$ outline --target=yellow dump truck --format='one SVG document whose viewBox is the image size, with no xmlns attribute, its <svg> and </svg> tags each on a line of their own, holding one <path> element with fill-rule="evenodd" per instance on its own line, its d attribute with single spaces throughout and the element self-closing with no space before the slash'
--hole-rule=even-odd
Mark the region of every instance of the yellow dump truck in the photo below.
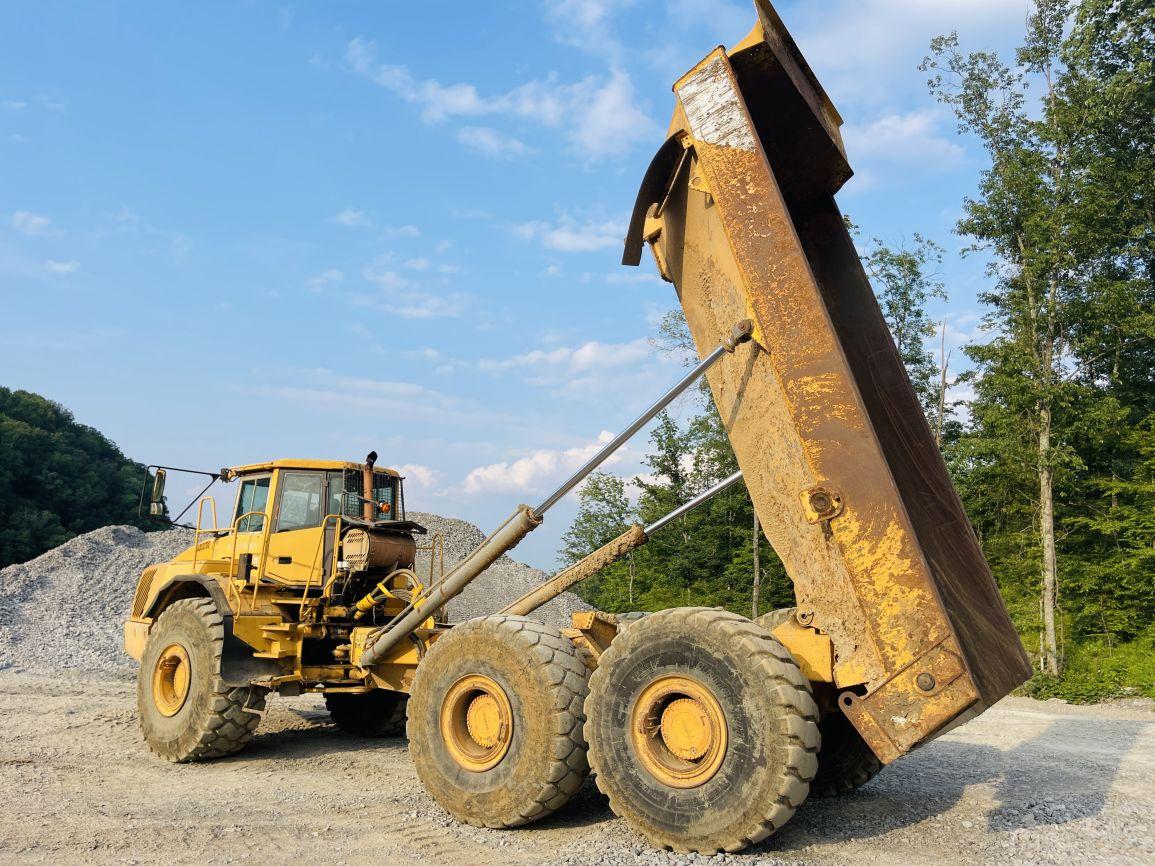
<svg viewBox="0 0 1155 866">
<path fill-rule="evenodd" d="M 736 851 L 775 832 L 809 794 L 841 794 L 940 733 L 980 713 L 1029 677 L 1030 667 L 904 370 L 832 196 L 851 175 L 839 133 L 840 118 L 769 3 L 758 0 L 756 27 L 733 50 L 715 49 L 677 81 L 670 131 L 641 182 L 623 261 L 635 266 L 648 245 L 663 277 L 674 285 L 702 361 L 552 495 L 535 507 L 523 506 L 449 572 L 413 570 L 422 528 L 406 520 L 401 478 L 373 464 L 282 461 L 214 473 L 240 486 L 231 520 L 201 528 L 189 552 L 143 573 L 126 629 L 126 649 L 141 662 L 137 702 L 145 739 L 156 754 L 180 762 L 233 753 L 253 734 L 268 693 L 321 692 L 337 725 L 369 736 L 395 733 L 404 719 L 415 770 L 433 797 L 460 820 L 486 827 L 518 827 L 560 808 L 593 770 L 614 811 L 654 844 L 682 851 Z M 440 618 L 447 602 L 536 526 L 551 507 L 669 402 L 704 374 L 742 471 L 650 526 L 633 528 L 498 614 L 451 626 Z M 720 609 L 676 608 L 630 620 L 589 611 L 561 631 L 527 617 L 536 607 L 639 545 L 673 519 L 743 477 L 762 526 L 793 582 L 798 606 L 753 620 Z M 162 511 L 163 469 L 152 504 Z"/>
</svg>

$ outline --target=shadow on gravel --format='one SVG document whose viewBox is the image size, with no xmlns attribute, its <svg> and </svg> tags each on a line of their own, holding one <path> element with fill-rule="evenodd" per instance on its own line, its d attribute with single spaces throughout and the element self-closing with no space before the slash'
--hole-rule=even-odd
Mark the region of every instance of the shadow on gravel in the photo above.
<svg viewBox="0 0 1155 866">
<path fill-rule="evenodd" d="M 1102 813 L 1119 766 L 1148 722 L 1067 717 L 1056 719 L 1034 737 L 1008 750 L 950 740 L 933 742 L 886 768 L 876 779 L 859 790 L 841 797 L 808 800 L 781 831 L 746 852 L 753 855 L 789 852 L 815 844 L 845 842 L 882 835 L 921 823 L 954 807 L 971 785 L 993 785 L 995 805 L 985 815 L 989 830 L 999 832 L 1084 819 Z"/>
</svg>

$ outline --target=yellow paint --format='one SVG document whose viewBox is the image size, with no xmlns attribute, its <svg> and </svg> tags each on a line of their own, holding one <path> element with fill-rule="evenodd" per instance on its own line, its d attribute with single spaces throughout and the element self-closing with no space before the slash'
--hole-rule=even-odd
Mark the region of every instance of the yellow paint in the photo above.
<svg viewBox="0 0 1155 866">
<path fill-rule="evenodd" d="M 155 708 L 164 716 L 169 717 L 175 716 L 183 707 L 189 694 L 191 677 L 191 665 L 187 651 L 182 645 L 174 643 L 165 647 L 158 656 L 155 663 L 151 683 L 151 692 Z"/>
<path fill-rule="evenodd" d="M 477 673 L 460 678 L 446 693 L 439 712 L 439 727 L 442 741 L 450 757 L 466 771 L 474 773 L 484 772 L 498 765 L 507 753 L 514 733 L 514 717 L 509 699 L 502 687 L 492 678 Z"/>
<path fill-rule="evenodd" d="M 673 675 L 659 677 L 648 684 L 637 697 L 631 709 L 628 734 L 642 766 L 661 784 L 678 789 L 689 789 L 703 785 L 716 775 L 724 760 L 728 746 L 728 728 L 725 716 L 717 699 L 706 685 L 690 677 Z"/>
</svg>

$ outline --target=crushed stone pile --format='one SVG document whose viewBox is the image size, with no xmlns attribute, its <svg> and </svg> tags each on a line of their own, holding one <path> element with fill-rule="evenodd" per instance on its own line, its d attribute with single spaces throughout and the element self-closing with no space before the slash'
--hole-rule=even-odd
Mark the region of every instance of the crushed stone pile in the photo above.
<svg viewBox="0 0 1155 866">
<path fill-rule="evenodd" d="M 0 668 L 43 671 L 71 669 L 121 675 L 135 670 L 135 662 L 122 652 L 123 623 L 129 612 L 138 577 L 147 566 L 170 559 L 192 544 L 193 532 L 180 529 L 146 533 L 132 526 L 108 526 L 77 537 L 29 562 L 9 566 L 0 571 Z"/>
<path fill-rule="evenodd" d="M 128 614 L 138 578 L 147 566 L 170 559 L 191 545 L 193 532 L 181 529 L 146 533 L 132 526 L 108 526 L 77 537 L 29 562 L 12 565 L 0 570 L 0 669 L 45 673 L 64 669 L 116 676 L 135 675 L 136 662 L 123 653 L 123 623 Z M 449 605 L 449 620 L 454 622 L 495 612 L 547 578 L 548 574 L 504 556 Z M 484 537 L 480 529 L 464 521 L 421 512 L 408 515 L 429 529 L 429 536 L 418 536 L 418 544 L 427 543 L 437 532 L 443 536 L 446 571 L 468 554 Z M 570 614 L 587 607 L 574 595 L 567 592 L 534 615 L 558 627 L 570 626 Z M 416 569 L 423 578 L 429 574 L 428 554 L 420 554 Z"/>
</svg>

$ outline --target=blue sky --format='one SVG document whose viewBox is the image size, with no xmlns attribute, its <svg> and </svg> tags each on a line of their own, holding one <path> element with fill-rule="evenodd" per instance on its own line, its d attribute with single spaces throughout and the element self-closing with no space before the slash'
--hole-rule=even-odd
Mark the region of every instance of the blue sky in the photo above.
<svg viewBox="0 0 1155 866">
<path fill-rule="evenodd" d="M 716 45 L 737 43 L 755 20 L 750 2 L 569 0 L 478 3 L 91 3 L 9 0 L 0 11 L 0 383 L 57 399 L 137 460 L 210 468 L 282 456 L 360 459 L 371 448 L 407 474 L 409 506 L 459 516 L 491 529 L 521 500 L 532 504 L 678 376 L 679 366 L 649 345 L 657 321 L 676 301 L 647 260 L 641 269 L 620 268 L 620 241 L 638 183 L 672 111 L 671 83 Z M 918 230 L 949 249 L 943 273 L 952 299 L 941 308 L 952 345 L 975 336 L 983 263 L 959 258 L 952 228 L 983 161 L 929 96 L 916 66 L 932 36 L 957 28 L 965 47 L 1007 50 L 1017 42 L 1027 10 L 1025 0 L 783 0 L 777 8 L 845 119 L 844 136 L 856 174 L 838 198 L 865 233 L 895 244 Z M 517 550 L 520 558 L 548 568 L 575 508 L 568 500 Z M 641 471 L 642 436 L 610 468 L 626 477 Z"/>
</svg>

